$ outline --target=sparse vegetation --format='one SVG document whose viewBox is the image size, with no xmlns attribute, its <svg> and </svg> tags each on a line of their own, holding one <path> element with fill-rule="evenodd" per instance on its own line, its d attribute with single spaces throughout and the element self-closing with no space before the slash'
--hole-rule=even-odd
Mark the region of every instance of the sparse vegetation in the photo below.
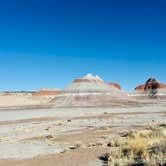
<svg viewBox="0 0 166 166">
<path fill-rule="evenodd" d="M 164 125 L 153 126 L 149 127 L 149 128 L 142 131 L 134 132 L 130 132 L 125 136 L 127 137 L 122 137 L 118 139 L 116 139 L 110 142 L 109 145 L 111 149 L 109 154 L 106 154 L 108 163 L 108 166 L 166 166 L 166 124 L 162 124 Z"/>
</svg>

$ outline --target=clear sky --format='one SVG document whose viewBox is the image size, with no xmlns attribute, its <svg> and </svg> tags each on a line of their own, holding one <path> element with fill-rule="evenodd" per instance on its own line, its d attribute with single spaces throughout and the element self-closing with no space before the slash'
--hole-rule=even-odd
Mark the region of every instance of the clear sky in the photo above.
<svg viewBox="0 0 166 166">
<path fill-rule="evenodd" d="M 166 84 L 166 1 L 164 0 L 39 0 L 0 0 L 0 74 L 1 78 L 0 85 L 0 90 L 34 90 L 42 88 L 65 88 L 75 77 L 80 77 L 89 72 L 101 76 L 106 82 L 119 82 L 125 90 L 133 90 L 139 84 L 145 82 L 148 77 L 155 77 Z"/>
</svg>

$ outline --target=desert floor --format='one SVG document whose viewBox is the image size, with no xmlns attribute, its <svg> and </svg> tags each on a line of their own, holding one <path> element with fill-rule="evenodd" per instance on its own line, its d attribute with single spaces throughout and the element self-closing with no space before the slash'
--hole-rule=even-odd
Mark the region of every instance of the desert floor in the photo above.
<svg viewBox="0 0 166 166">
<path fill-rule="evenodd" d="M 130 130 L 140 130 L 150 124 L 162 123 L 165 122 L 166 114 L 166 104 L 161 103 L 141 106 L 132 106 L 108 108 L 85 108 L 81 109 L 77 108 L 66 108 L 34 109 L 0 109 L 0 166 L 30 166 L 28 165 L 38 166 L 103 166 L 104 164 L 99 158 L 102 154 L 107 152 L 110 149 L 106 146 L 110 140 L 119 136 Z"/>
</svg>

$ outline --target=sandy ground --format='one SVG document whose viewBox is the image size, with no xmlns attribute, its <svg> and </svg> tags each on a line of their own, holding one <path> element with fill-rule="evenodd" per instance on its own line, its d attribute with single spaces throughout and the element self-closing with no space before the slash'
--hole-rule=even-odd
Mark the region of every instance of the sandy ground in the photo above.
<svg viewBox="0 0 166 166">
<path fill-rule="evenodd" d="M 100 165 L 104 166 L 104 165 L 103 161 L 99 160 L 100 155 L 108 151 L 108 148 L 94 147 L 96 148 L 81 149 L 77 149 L 77 150 L 62 154 L 40 156 L 38 156 L 34 158 L 21 160 L 10 160 L 12 159 L 4 160 L 0 160 L 0 165 L 3 166 L 31 166 L 29 165 L 36 166 L 100 166 Z"/>
<path fill-rule="evenodd" d="M 0 108 L 4 108 L 13 107 L 22 106 L 39 105 L 46 104 L 49 100 L 49 98 L 43 97 L 34 97 L 30 95 L 4 95 L 0 94 Z"/>
<path fill-rule="evenodd" d="M 153 105 L 146 105 L 139 107 L 134 106 L 123 108 L 86 108 L 82 109 L 76 108 L 61 109 L 56 108 L 48 109 L 34 109 L 14 110 L 0 109 L 0 166 L 27 166 L 31 165 L 36 166 L 89 166 L 102 166 L 105 164 L 98 158 L 108 150 L 107 143 L 112 139 L 118 137 L 123 133 L 129 130 L 139 130 L 150 124 L 153 124 L 165 122 L 166 110 L 165 104 L 157 104 Z"/>
</svg>

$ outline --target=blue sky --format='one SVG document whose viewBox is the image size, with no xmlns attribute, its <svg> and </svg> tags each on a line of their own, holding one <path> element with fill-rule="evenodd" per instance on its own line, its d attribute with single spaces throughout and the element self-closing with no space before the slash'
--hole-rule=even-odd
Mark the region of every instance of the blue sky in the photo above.
<svg viewBox="0 0 166 166">
<path fill-rule="evenodd" d="M 100 75 L 107 82 L 119 82 L 125 90 L 133 90 L 139 84 L 145 82 L 148 77 L 155 77 L 161 81 L 166 83 L 165 71 L 166 61 L 166 4 L 165 0 L 141 0 L 137 1 L 129 0 L 74 0 L 23 0 L 0 0 L 0 73 L 1 77 L 0 86 L 0 90 L 34 90 L 42 88 L 65 88 L 75 77 L 80 77 L 89 72 Z"/>
</svg>

